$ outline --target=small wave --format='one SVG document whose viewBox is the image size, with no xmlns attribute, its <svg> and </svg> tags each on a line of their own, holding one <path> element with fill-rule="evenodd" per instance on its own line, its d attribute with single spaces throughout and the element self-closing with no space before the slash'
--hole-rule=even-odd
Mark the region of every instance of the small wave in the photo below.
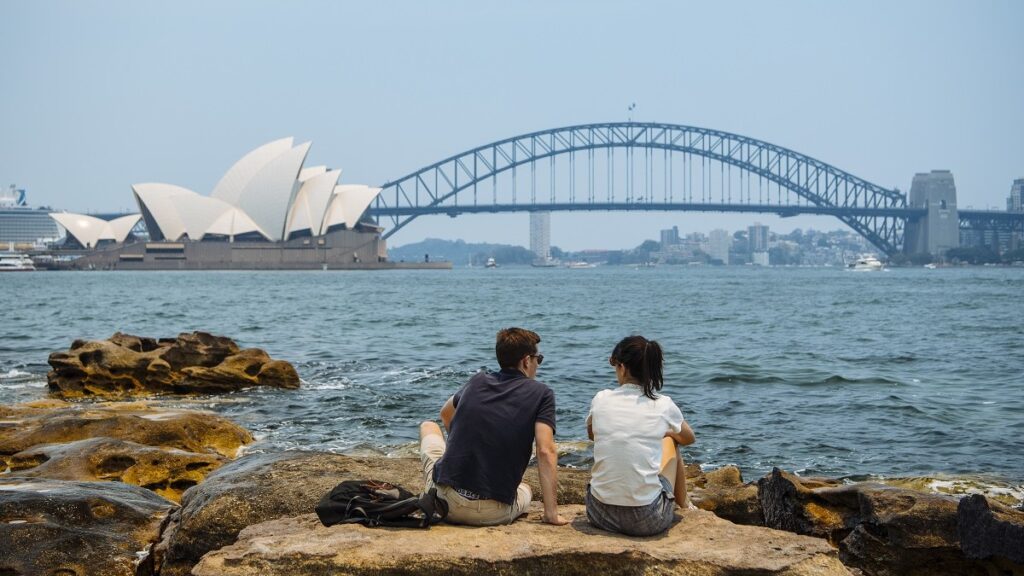
<svg viewBox="0 0 1024 576">
<path fill-rule="evenodd" d="M 343 378 L 324 381 L 311 381 L 301 380 L 301 387 L 307 390 L 345 390 L 351 388 L 353 383 L 350 379 L 342 377 Z"/>
<path fill-rule="evenodd" d="M 882 377 L 856 378 L 849 378 L 837 374 L 828 377 L 821 381 L 822 383 L 829 384 L 894 384 L 900 384 L 900 382 Z"/>
<path fill-rule="evenodd" d="M 31 373 L 26 372 L 16 369 L 12 369 L 4 373 L 0 373 L 0 381 L 5 380 L 10 381 L 23 379 L 32 377 Z"/>
<path fill-rule="evenodd" d="M 567 328 L 567 332 L 586 331 L 599 330 L 602 326 L 595 324 L 574 324 L 576 325 L 571 325 Z"/>
<path fill-rule="evenodd" d="M 708 378 L 707 383 L 716 384 L 744 383 L 759 384 L 768 384 L 785 382 L 784 379 L 776 376 L 764 375 L 734 374 L 719 374 Z"/>
</svg>

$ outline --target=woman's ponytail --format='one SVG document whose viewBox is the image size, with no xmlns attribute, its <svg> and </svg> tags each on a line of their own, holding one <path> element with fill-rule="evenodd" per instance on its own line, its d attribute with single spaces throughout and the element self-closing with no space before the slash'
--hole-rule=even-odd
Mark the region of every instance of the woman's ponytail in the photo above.
<svg viewBox="0 0 1024 576">
<path fill-rule="evenodd" d="M 657 399 L 657 392 L 663 388 L 663 354 L 660 346 L 655 340 L 648 340 L 641 336 L 631 336 L 625 338 L 618 343 L 612 353 L 612 359 L 626 368 L 630 375 L 642 388 L 644 395 L 652 399 Z"/>
<path fill-rule="evenodd" d="M 661 348 L 658 342 L 649 339 L 646 344 L 643 359 L 646 370 L 642 383 L 644 394 L 651 399 L 656 399 L 656 392 L 661 390 L 663 386 L 663 357 Z"/>
</svg>

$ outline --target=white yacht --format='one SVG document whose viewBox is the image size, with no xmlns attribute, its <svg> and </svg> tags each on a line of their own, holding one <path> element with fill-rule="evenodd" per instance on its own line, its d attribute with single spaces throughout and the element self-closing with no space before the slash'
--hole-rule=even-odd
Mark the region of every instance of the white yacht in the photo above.
<svg viewBox="0 0 1024 576">
<path fill-rule="evenodd" d="M 584 269 L 595 268 L 597 265 L 583 261 L 573 261 L 566 264 L 566 267 L 572 269 Z"/>
<path fill-rule="evenodd" d="M 35 271 L 36 269 L 32 260 L 24 254 L 11 252 L 0 253 L 0 272 L 18 272 Z"/>
<path fill-rule="evenodd" d="M 883 264 L 873 255 L 861 255 L 860 257 L 848 265 L 848 269 L 856 271 L 878 271 L 883 269 Z"/>
<path fill-rule="evenodd" d="M 494 258 L 493 257 L 489 257 L 486 262 L 485 265 L 486 268 L 496 268 L 497 264 Z"/>
</svg>

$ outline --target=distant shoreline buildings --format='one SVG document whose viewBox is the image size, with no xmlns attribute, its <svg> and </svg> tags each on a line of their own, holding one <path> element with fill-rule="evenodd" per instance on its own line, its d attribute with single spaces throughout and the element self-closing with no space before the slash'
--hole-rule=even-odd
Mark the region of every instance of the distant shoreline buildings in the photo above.
<svg viewBox="0 0 1024 576">
<path fill-rule="evenodd" d="M 57 245 L 56 256 L 63 260 L 75 259 L 74 267 L 144 269 L 255 269 L 349 267 L 361 268 L 390 265 L 381 228 L 364 214 L 381 190 L 370 186 L 338 184 L 341 170 L 303 166 L 312 143 L 295 144 L 291 137 L 268 143 L 248 153 L 229 169 L 207 197 L 172 184 L 146 183 L 131 186 L 139 214 L 87 215 L 28 207 L 25 190 L 12 186 L 0 193 L 0 246 L 38 253 Z M 787 235 L 771 234 L 769 227 L 756 222 L 742 231 L 681 234 L 678 225 L 661 231 L 657 249 L 648 249 L 651 261 L 664 263 L 757 264 L 842 264 L 851 250 L 869 253 L 877 250 L 851 231 L 839 240 L 834 233 L 807 232 L 819 236 L 809 244 L 799 230 Z M 929 217 L 907 223 L 905 234 L 909 253 L 896 259 L 928 255 L 941 260 L 952 249 L 990 251 L 998 256 L 1024 247 L 1022 232 L 992 228 L 960 229 L 957 215 L 956 190 L 950 171 L 935 170 L 915 175 L 908 198 L 908 206 L 927 211 Z M 540 263 L 553 262 L 550 212 L 530 213 L 530 250 Z M 1024 213 L 1024 177 L 1015 179 L 1006 200 L 1006 212 Z M 589 251 L 594 255 L 611 251 Z"/>
</svg>

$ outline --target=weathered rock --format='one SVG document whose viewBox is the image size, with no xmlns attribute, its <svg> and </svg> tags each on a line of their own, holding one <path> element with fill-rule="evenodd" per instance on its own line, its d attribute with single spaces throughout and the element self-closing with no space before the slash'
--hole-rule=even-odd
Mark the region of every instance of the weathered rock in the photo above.
<svg viewBox="0 0 1024 576">
<path fill-rule="evenodd" d="M 961 552 L 956 534 L 956 498 L 876 485 L 859 485 L 860 520 L 852 532 L 839 543 L 840 557 L 844 563 L 861 569 L 871 576 L 921 575 L 980 576 L 989 574 L 988 562 L 968 560 Z"/>
<path fill-rule="evenodd" d="M 871 483 L 862 483 L 834 486 L 818 481 L 810 482 L 776 469 L 759 482 L 759 493 L 767 526 L 825 538 L 837 544 L 844 564 L 861 570 L 869 576 L 954 576 L 1000 574 L 1000 563 L 989 560 L 971 560 L 961 551 L 957 531 L 957 500 L 950 496 L 928 493 Z"/>
<path fill-rule="evenodd" d="M 585 503 L 586 488 L 590 480 L 590 470 L 560 467 L 558 471 L 558 479 L 557 496 L 559 504 L 581 504 Z M 535 465 L 527 468 L 522 481 L 531 486 L 534 500 L 541 500 L 541 494 L 538 470 Z"/>
<path fill-rule="evenodd" d="M 66 398 L 95 397 L 121 398 L 126 396 L 177 393 L 220 393 L 252 386 L 270 386 L 296 389 L 299 385 L 298 375 L 289 363 L 272 359 L 261 349 L 240 349 L 232 340 L 202 332 L 181 333 L 177 338 L 158 340 L 117 333 L 107 340 L 93 341 L 76 340 L 68 352 L 55 352 L 48 357 L 52 369 L 47 376 L 50 393 Z"/>
<path fill-rule="evenodd" d="M 758 498 L 758 487 L 756 483 L 744 483 L 739 469 L 734 466 L 727 466 L 703 474 L 698 480 L 691 492 L 691 501 L 699 508 L 713 512 L 718 516 L 739 524 L 759 526 L 764 525 L 763 513 Z"/>
<path fill-rule="evenodd" d="M 180 500 L 182 492 L 202 481 L 206 475 L 218 468 L 227 460 L 223 456 L 211 454 L 199 454 L 171 448 L 160 448 L 109 438 L 101 437 L 81 440 L 63 444 L 48 444 L 34 447 L 10 456 L 8 465 L 18 476 L 85 481 L 118 481 L 143 487 L 175 502 Z"/>
<path fill-rule="evenodd" d="M 139 403 L 83 406 L 62 403 L 55 406 L 51 403 L 43 405 L 25 405 L 0 409 L 3 424 L 0 428 L 0 460 L 6 465 L 13 455 L 38 445 L 64 443 L 90 438 L 108 437 L 156 447 L 172 448 L 200 454 L 217 454 L 230 458 L 236 455 L 240 447 L 253 441 L 252 436 L 245 430 L 226 419 L 211 413 L 195 411 L 158 410 Z"/>
<path fill-rule="evenodd" d="M 371 478 L 393 482 L 414 491 L 421 491 L 423 484 L 417 459 L 357 458 L 334 454 L 309 452 L 287 452 L 274 454 L 252 454 L 225 465 L 183 495 L 181 508 L 173 516 L 158 551 L 162 558 L 162 576 L 187 575 L 192 567 L 206 552 L 231 544 L 244 527 L 267 520 L 309 513 L 324 494 L 344 479 Z"/>
<path fill-rule="evenodd" d="M 252 454 L 225 465 L 183 495 L 181 509 L 173 515 L 170 526 L 160 547 L 160 553 L 164 555 L 162 574 L 171 576 L 185 574 L 207 552 L 232 543 L 243 528 L 268 520 L 309 513 L 322 496 L 338 483 L 347 479 L 380 479 L 400 485 L 414 492 L 422 491 L 423 483 L 420 462 L 414 458 L 353 457 L 335 454 L 311 452 L 287 452 L 274 454 Z M 559 504 L 582 503 L 589 470 L 559 469 Z M 536 468 L 527 469 L 525 481 L 533 486 L 535 500 L 540 497 Z"/>
<path fill-rule="evenodd" d="M 134 486 L 112 482 L 91 483 L 27 478 L 4 475 L 0 479 L 0 575 L 111 576 L 147 576 L 154 571 L 148 550 L 159 535 L 160 528 L 173 504 L 151 492 Z"/>
<path fill-rule="evenodd" d="M 957 531 L 960 541 L 961 548 L 967 557 L 972 559 L 1003 558 L 1018 565 L 1019 573 L 1024 574 L 1024 511 L 1016 510 L 988 500 L 982 495 L 970 495 L 960 500 L 957 511 Z"/>
<path fill-rule="evenodd" d="M 482 528 L 439 525 L 428 530 L 374 529 L 350 525 L 324 528 L 312 514 L 272 521 L 250 527 L 241 533 L 237 543 L 206 555 L 192 573 L 198 576 L 274 574 L 280 576 L 335 574 L 415 575 L 421 574 L 476 575 L 631 575 L 642 574 L 709 575 L 739 575 L 835 576 L 851 574 L 837 559 L 835 551 L 822 541 L 763 528 L 739 526 L 702 511 L 688 511 L 666 534 L 651 538 L 631 538 L 600 531 L 588 524 L 582 505 L 566 506 L 561 513 L 572 521 L 568 526 L 557 527 L 540 523 L 540 504 L 536 502 L 529 516 L 509 526 Z"/>
<path fill-rule="evenodd" d="M 773 528 L 827 539 L 835 545 L 851 531 L 859 520 L 857 493 L 845 491 L 841 481 L 819 478 L 802 478 L 776 468 L 770 473 L 758 481 L 758 498 L 761 505 L 765 526 Z M 839 492 L 818 493 L 822 488 L 835 488 Z"/>
</svg>

